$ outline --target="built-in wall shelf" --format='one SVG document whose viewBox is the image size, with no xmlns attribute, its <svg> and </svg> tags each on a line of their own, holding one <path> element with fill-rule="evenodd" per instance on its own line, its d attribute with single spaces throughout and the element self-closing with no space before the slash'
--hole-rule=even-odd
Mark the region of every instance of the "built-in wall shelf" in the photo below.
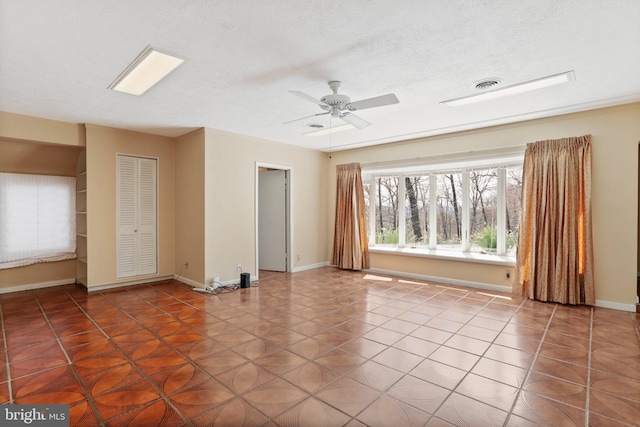
<svg viewBox="0 0 640 427">
<path fill-rule="evenodd" d="M 76 262 L 76 282 L 88 288 L 88 269 L 87 246 L 87 182 L 86 159 L 86 149 L 82 149 L 78 159 L 76 179 L 76 253 L 77 257 Z"/>
</svg>

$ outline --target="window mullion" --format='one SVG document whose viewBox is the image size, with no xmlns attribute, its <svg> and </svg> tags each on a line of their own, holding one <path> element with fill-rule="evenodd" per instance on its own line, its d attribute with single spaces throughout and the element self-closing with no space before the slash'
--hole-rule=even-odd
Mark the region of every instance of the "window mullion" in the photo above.
<svg viewBox="0 0 640 427">
<path fill-rule="evenodd" d="M 496 251 L 498 255 L 502 255 L 506 253 L 506 170 L 503 166 L 498 169 L 497 184 L 497 228 L 496 232 L 497 236 Z"/>
<path fill-rule="evenodd" d="M 405 200 L 406 196 L 405 179 L 404 175 L 399 175 L 398 180 L 398 202 L 397 200 L 398 208 L 398 247 L 403 248 L 406 244 L 406 209 Z"/>
<path fill-rule="evenodd" d="M 375 179 L 373 176 L 369 178 L 369 225 L 368 223 L 369 231 L 369 241 L 372 246 L 376 244 L 376 235 L 375 231 L 376 223 L 376 213 L 377 195 L 375 183 Z"/>
<path fill-rule="evenodd" d="M 433 173 L 429 175 L 429 231 L 430 229 L 429 238 L 429 249 L 436 249 L 437 245 L 437 179 L 437 175 Z"/>
<path fill-rule="evenodd" d="M 469 236 L 470 224 L 470 211 L 469 207 L 470 203 L 470 193 L 469 189 L 470 181 L 470 175 L 469 171 L 462 171 L 462 187 L 461 208 L 462 212 L 461 216 L 462 250 L 466 252 L 470 250 L 470 240 Z"/>
</svg>

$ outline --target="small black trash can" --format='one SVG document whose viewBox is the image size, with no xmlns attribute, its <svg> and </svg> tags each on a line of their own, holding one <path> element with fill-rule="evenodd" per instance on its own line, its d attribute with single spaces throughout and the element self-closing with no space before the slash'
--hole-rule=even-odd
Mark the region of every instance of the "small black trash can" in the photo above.
<svg viewBox="0 0 640 427">
<path fill-rule="evenodd" d="M 250 286 L 250 274 L 248 273 L 241 273 L 240 278 L 240 287 L 243 288 L 249 288 Z"/>
</svg>

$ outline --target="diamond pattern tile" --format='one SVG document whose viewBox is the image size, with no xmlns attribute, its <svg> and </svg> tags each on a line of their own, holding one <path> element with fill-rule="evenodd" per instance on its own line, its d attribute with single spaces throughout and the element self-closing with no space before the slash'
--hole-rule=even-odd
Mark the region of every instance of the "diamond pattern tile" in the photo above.
<svg viewBox="0 0 640 427">
<path fill-rule="evenodd" d="M 170 280 L 89 293 L 73 285 L 0 295 L 0 403 L 69 403 L 72 426 L 118 425 L 191 426 L 207 425 L 254 426 L 348 426 L 579 425 L 636 426 L 640 417 L 640 343 L 637 332 L 639 315 L 602 308 L 566 306 L 529 300 L 505 294 L 327 267 L 292 274 L 261 271 L 260 281 L 248 289 L 214 295 L 193 292 L 189 286 Z"/>
</svg>

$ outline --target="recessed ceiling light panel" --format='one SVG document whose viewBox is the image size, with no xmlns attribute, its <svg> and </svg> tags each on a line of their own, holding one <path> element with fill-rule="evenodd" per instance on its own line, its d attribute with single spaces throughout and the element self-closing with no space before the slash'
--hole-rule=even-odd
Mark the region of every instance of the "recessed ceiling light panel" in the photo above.
<svg viewBox="0 0 640 427">
<path fill-rule="evenodd" d="M 543 88 L 569 82 L 575 80 L 574 70 L 546 77 L 494 90 L 490 90 L 479 94 L 443 101 L 441 103 L 451 106 L 460 106 L 506 96 L 518 94 Z"/>
<path fill-rule="evenodd" d="M 178 58 L 174 56 L 155 50 L 149 45 L 118 77 L 108 88 L 114 90 L 138 96 L 143 94 L 149 89 L 173 71 L 184 62 L 184 59 Z"/>
</svg>

